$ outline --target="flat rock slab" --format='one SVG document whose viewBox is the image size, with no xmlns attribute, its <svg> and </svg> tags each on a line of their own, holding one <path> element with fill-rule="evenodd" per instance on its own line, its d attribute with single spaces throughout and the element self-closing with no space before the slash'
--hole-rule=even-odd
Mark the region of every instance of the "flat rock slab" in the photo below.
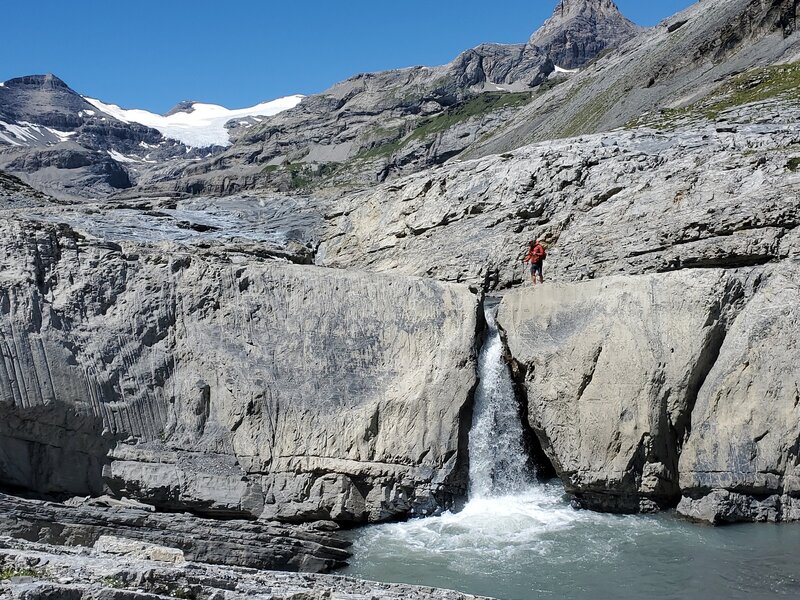
<svg viewBox="0 0 800 600">
<path fill-rule="evenodd" d="M 122 557 L 180 563 L 184 560 L 207 563 L 265 569 L 308 572 L 327 572 L 347 564 L 350 543 L 337 533 L 335 524 L 323 523 L 298 526 L 269 522 L 206 519 L 184 514 L 167 514 L 120 507 L 111 508 L 86 505 L 77 506 L 20 498 L 0 493 L 0 535 L 60 546 L 89 547 Z"/>
</svg>

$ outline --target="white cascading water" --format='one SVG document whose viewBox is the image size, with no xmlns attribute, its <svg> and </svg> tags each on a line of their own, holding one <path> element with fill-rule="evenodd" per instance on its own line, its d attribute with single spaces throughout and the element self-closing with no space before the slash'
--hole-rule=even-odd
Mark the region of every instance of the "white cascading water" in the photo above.
<svg viewBox="0 0 800 600">
<path fill-rule="evenodd" d="M 469 447 L 470 459 L 470 497 L 465 507 L 458 513 L 447 512 L 439 516 L 370 528 L 356 545 L 357 560 L 363 565 L 390 565 L 402 556 L 412 561 L 421 560 L 432 566 L 444 561 L 450 569 L 464 573 L 489 575 L 506 564 L 518 563 L 518 557 L 546 551 L 553 543 L 552 536 L 571 527 L 580 516 L 565 500 L 561 483 L 546 484 L 538 482 L 529 467 L 523 444 L 523 431 L 510 373 L 502 355 L 503 347 L 495 318 L 496 306 L 488 305 L 485 310 L 488 330 L 479 358 L 479 384 L 476 393 Z"/>
<path fill-rule="evenodd" d="M 518 494 L 531 486 L 535 476 L 529 468 L 523 444 L 523 430 L 515 399 L 511 373 L 503 358 L 503 346 L 495 316 L 495 308 L 487 306 L 485 313 L 487 325 L 487 336 L 479 357 L 479 367 L 480 381 L 475 395 L 474 412 L 469 446 L 470 454 L 470 499 L 481 499 Z"/>
</svg>

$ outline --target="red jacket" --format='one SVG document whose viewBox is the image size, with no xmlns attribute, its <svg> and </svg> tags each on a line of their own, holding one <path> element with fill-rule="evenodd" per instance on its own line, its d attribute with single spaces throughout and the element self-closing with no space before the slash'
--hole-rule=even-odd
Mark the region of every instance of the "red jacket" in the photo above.
<svg viewBox="0 0 800 600">
<path fill-rule="evenodd" d="M 528 263 L 534 264 L 538 264 L 542 262 L 546 257 L 546 252 L 541 244 L 537 244 L 532 248 L 530 249 L 526 257 L 523 262 Z"/>
</svg>

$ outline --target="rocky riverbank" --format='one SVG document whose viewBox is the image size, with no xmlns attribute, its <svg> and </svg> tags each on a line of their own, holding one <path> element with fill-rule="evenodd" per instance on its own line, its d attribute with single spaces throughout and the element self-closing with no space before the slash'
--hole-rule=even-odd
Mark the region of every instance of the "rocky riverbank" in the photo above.
<svg viewBox="0 0 800 600">
<path fill-rule="evenodd" d="M 375 598 L 414 600 L 481 600 L 477 596 L 425 587 L 370 582 L 341 577 L 268 571 L 231 567 L 218 567 L 186 561 L 180 553 L 168 548 L 132 543 L 123 539 L 106 538 L 93 549 L 54 547 L 0 536 L 0 597 L 27 600 L 151 600 L 171 598 L 190 598 L 196 600 L 237 600 L 251 598 L 270 600 L 320 600 L 334 598 L 345 600 L 365 600 Z"/>
<path fill-rule="evenodd" d="M 328 572 L 346 565 L 350 555 L 349 544 L 338 532 L 338 525 L 330 522 L 316 522 L 300 526 L 286 525 L 277 522 L 229 519 L 225 520 L 202 518 L 190 514 L 156 512 L 152 506 L 125 499 L 120 500 L 106 496 L 95 498 L 72 498 L 63 503 L 21 498 L 0 493 L 0 534 L 47 545 L 96 547 L 104 537 L 123 538 L 142 545 L 172 548 L 188 561 L 262 569 L 308 572 Z"/>
</svg>

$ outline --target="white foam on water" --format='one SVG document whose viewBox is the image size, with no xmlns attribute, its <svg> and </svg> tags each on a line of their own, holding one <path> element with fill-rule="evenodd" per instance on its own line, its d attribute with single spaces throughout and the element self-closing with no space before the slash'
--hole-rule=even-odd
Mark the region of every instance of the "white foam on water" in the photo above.
<svg viewBox="0 0 800 600">
<path fill-rule="evenodd" d="M 529 468 L 523 442 L 523 431 L 510 372 L 503 358 L 503 346 L 495 319 L 494 308 L 486 308 L 487 336 L 480 354 L 478 367 L 480 379 L 476 394 L 470 441 L 470 500 L 462 510 L 428 518 L 368 528 L 355 544 L 356 561 L 368 554 L 371 561 L 389 560 L 393 557 L 415 555 L 417 559 L 447 562 L 448 568 L 467 573 L 492 572 L 508 561 L 528 560 L 531 554 L 548 555 L 553 549 L 555 535 L 590 519 L 604 518 L 598 515 L 574 510 L 565 499 L 561 483 L 549 484 L 539 483 Z"/>
</svg>

